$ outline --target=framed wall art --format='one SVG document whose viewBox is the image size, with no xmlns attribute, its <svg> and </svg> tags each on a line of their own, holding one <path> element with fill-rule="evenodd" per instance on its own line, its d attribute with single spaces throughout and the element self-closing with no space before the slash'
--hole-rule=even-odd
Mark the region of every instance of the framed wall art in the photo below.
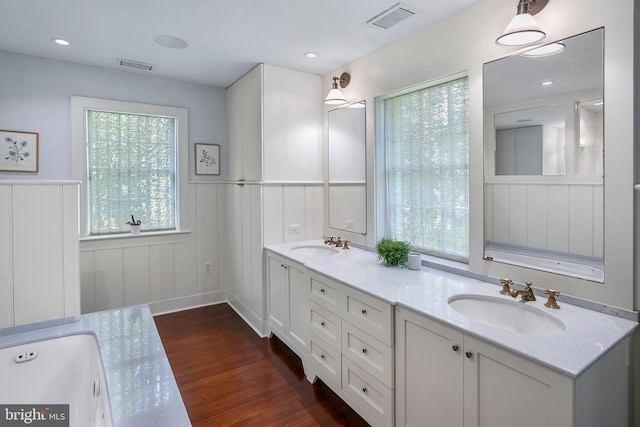
<svg viewBox="0 0 640 427">
<path fill-rule="evenodd" d="M 220 175 L 220 145 L 216 144 L 195 143 L 195 175 Z"/>
<path fill-rule="evenodd" d="M 7 172 L 27 172 L 38 173 L 38 133 L 6 130 L 0 130 L 0 171 Z"/>
</svg>

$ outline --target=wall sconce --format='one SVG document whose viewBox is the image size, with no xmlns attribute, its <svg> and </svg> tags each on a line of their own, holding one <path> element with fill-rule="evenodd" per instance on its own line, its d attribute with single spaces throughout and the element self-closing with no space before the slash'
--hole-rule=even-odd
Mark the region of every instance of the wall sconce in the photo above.
<svg viewBox="0 0 640 427">
<path fill-rule="evenodd" d="M 539 12 L 545 7 L 549 0 L 519 0 L 517 8 L 517 13 L 510 22 L 501 36 L 496 39 L 496 44 L 501 46 L 514 47 L 524 46 L 532 44 L 542 40 L 547 36 L 538 25 L 533 16 Z"/>
<path fill-rule="evenodd" d="M 341 105 L 346 103 L 347 101 L 338 86 L 338 85 L 342 88 L 346 88 L 350 82 L 350 76 L 347 72 L 343 72 L 340 77 L 333 77 L 332 87 L 324 101 L 325 104 L 332 105 Z"/>
</svg>

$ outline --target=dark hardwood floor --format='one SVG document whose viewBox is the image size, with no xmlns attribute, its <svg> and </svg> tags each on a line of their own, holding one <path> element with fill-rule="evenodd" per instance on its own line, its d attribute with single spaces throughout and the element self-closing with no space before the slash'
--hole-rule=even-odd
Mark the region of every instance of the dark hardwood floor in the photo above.
<svg viewBox="0 0 640 427">
<path fill-rule="evenodd" d="M 277 338 L 262 339 L 225 303 L 155 317 L 155 321 L 191 421 L 194 427 L 230 426 L 368 426 L 368 424 L 325 385 L 318 381 L 312 386 L 304 376 L 300 359 Z"/>
</svg>

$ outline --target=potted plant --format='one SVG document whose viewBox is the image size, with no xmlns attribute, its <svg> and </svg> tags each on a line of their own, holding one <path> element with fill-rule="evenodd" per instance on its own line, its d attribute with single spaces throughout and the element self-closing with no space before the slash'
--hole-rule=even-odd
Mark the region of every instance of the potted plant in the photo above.
<svg viewBox="0 0 640 427">
<path fill-rule="evenodd" d="M 138 235 L 140 231 L 141 225 L 141 221 L 138 219 L 137 221 L 134 217 L 134 215 L 131 215 L 131 221 L 126 222 L 131 226 L 131 234 L 136 235 Z"/>
<path fill-rule="evenodd" d="M 378 255 L 378 259 L 382 260 L 386 266 L 395 266 L 404 265 L 406 261 L 411 248 L 411 246 L 409 242 L 398 240 L 386 236 L 377 242 L 376 247 L 375 246 Z"/>
</svg>

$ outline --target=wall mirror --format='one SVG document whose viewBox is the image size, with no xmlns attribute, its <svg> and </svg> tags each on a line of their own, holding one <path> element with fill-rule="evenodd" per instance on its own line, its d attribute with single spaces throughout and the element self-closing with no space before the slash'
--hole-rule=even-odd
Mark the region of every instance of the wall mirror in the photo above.
<svg viewBox="0 0 640 427">
<path fill-rule="evenodd" d="M 533 56 L 518 54 L 488 63 L 483 66 L 484 125 L 485 259 L 537 269 L 599 282 L 604 282 L 604 193 L 603 48 L 604 29 L 599 29 L 557 42 L 565 49 L 553 55 Z"/>
<path fill-rule="evenodd" d="M 329 202 L 329 227 L 355 233 L 366 234 L 366 186 L 365 127 L 366 103 L 362 101 L 344 105 L 340 108 L 328 111 L 328 180 Z"/>
</svg>

